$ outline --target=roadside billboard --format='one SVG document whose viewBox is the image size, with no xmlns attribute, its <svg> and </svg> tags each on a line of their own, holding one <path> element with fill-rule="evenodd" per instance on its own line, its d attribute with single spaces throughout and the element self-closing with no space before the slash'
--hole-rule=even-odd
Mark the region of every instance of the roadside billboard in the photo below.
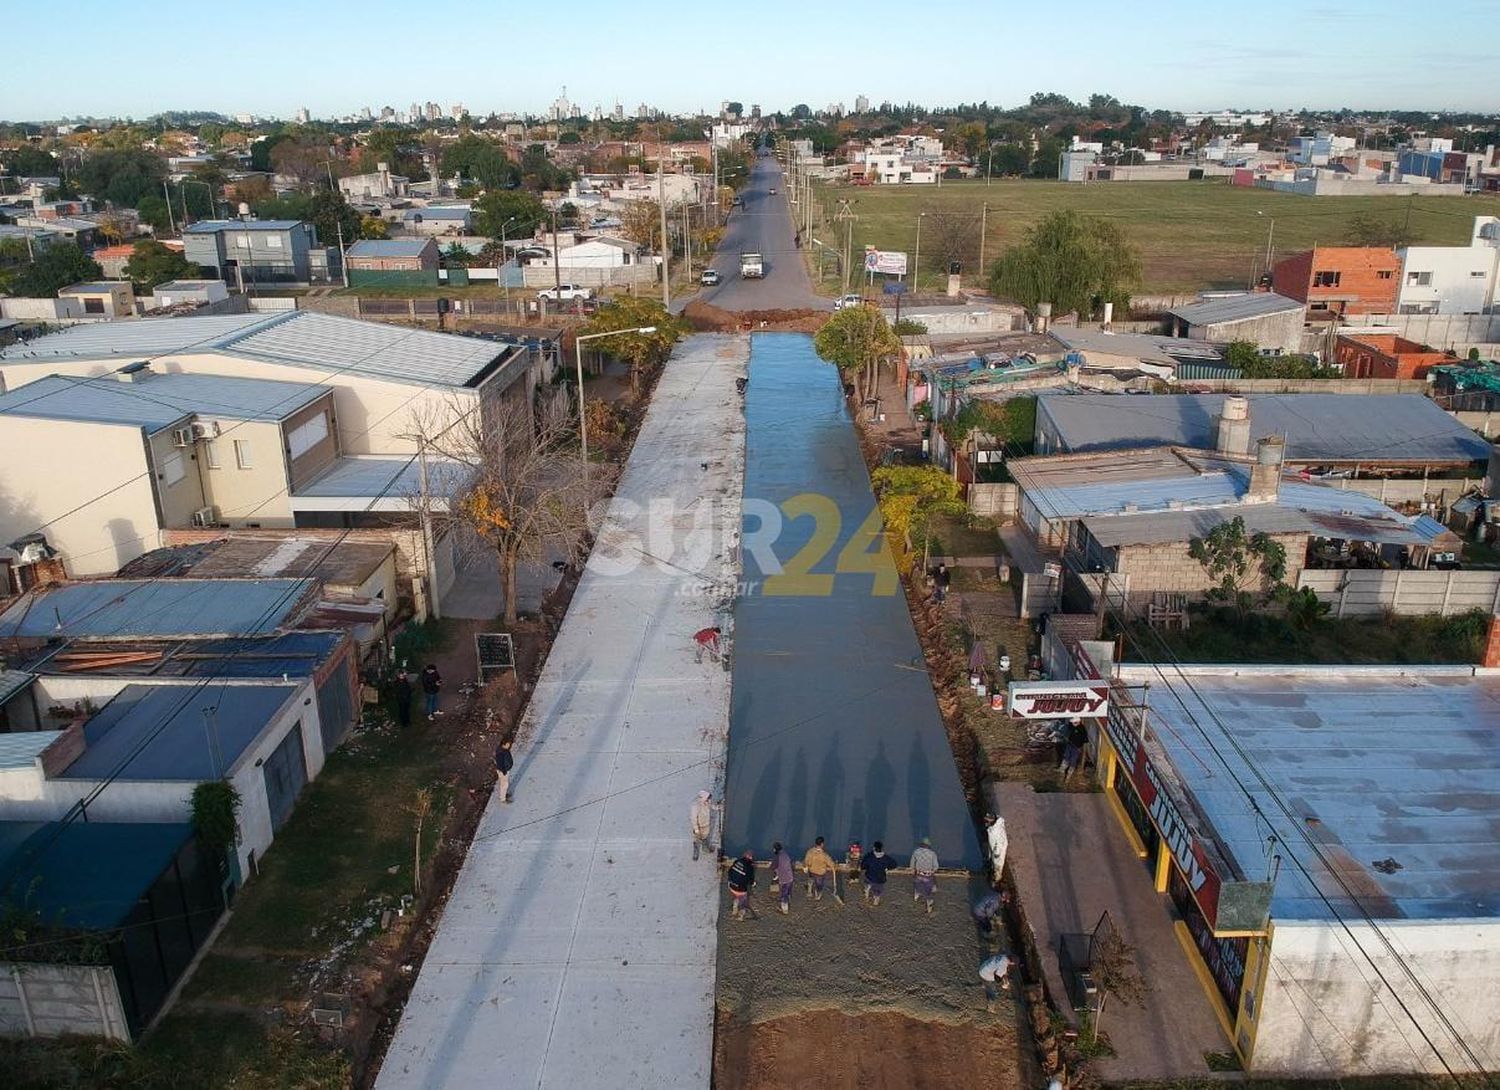
<svg viewBox="0 0 1500 1090">
<path fill-rule="evenodd" d="M 1010 682 L 1009 687 L 1009 706 L 1012 716 L 1028 719 L 1051 719 L 1076 716 L 1094 718 L 1106 716 L 1108 711 L 1108 684 L 1104 682 L 1087 683 L 1069 682 L 1037 681 L 1033 682 Z"/>
<path fill-rule="evenodd" d="M 876 250 L 872 249 L 866 251 L 865 258 L 865 271 L 872 273 L 878 273 L 903 276 L 907 273 L 907 256 L 906 252 Z"/>
</svg>

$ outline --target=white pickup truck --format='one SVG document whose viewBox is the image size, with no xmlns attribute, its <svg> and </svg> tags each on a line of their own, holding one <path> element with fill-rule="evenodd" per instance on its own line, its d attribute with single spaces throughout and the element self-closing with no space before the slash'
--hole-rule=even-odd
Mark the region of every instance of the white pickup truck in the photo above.
<svg viewBox="0 0 1500 1090">
<path fill-rule="evenodd" d="M 764 267 L 762 255 L 757 252 L 747 252 L 741 254 L 740 271 L 741 279 L 764 278 Z"/>
<path fill-rule="evenodd" d="M 558 287 L 550 288 L 537 292 L 537 298 L 553 302 L 561 302 L 577 300 L 589 300 L 593 298 L 592 288 L 565 283 Z"/>
</svg>

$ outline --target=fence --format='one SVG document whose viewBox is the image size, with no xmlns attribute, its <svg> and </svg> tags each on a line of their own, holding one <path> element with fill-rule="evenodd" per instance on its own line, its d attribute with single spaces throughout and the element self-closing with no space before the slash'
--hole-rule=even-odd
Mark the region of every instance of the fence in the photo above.
<svg viewBox="0 0 1500 1090">
<path fill-rule="evenodd" d="M 1453 503 L 1468 491 L 1481 485 L 1483 481 L 1477 478 L 1445 478 L 1420 479 L 1379 479 L 1375 478 L 1353 479 L 1342 478 L 1326 480 L 1321 483 L 1340 490 L 1351 491 L 1374 497 L 1387 504 L 1434 502 Z"/>
<path fill-rule="evenodd" d="M 1500 570 L 1456 570 L 1446 571 L 1304 570 L 1298 578 L 1298 588 L 1309 588 L 1332 606 L 1331 612 L 1334 617 L 1375 615 L 1388 611 L 1406 615 L 1437 614 L 1446 616 L 1477 609 L 1492 612 L 1500 610 Z"/>
<path fill-rule="evenodd" d="M 1044 613 L 1056 613 L 1061 609 L 1061 579 L 1049 577 L 1040 572 L 1019 571 L 1015 573 L 1018 578 L 1018 608 L 1020 618 L 1025 619 L 1039 616 Z"/>
<path fill-rule="evenodd" d="M 1360 326 L 1376 326 L 1389 328 L 1404 338 L 1439 349 L 1466 349 L 1470 345 L 1486 344 L 1500 341 L 1500 314 L 1468 315 L 1373 314 L 1361 316 L 1358 320 Z"/>
<path fill-rule="evenodd" d="M 65 1035 L 101 1036 L 109 1040 L 130 1041 L 130 1034 L 113 972 L 108 966 L 0 963 L 0 1035 L 24 1037 L 55 1037 Z"/>
<path fill-rule="evenodd" d="M 1462 424 L 1474 430 L 1487 439 L 1493 439 L 1500 431 L 1500 415 L 1492 411 L 1470 411 L 1460 410 L 1450 413 Z"/>
<path fill-rule="evenodd" d="M 658 266 L 653 262 L 613 267 L 562 266 L 560 282 L 589 287 L 622 286 L 656 284 L 658 280 Z M 550 265 L 527 265 L 521 270 L 525 288 L 543 289 L 553 287 L 560 277 Z"/>
<path fill-rule="evenodd" d="M 1194 379 L 1184 383 L 1194 388 L 1212 392 L 1241 393 L 1314 393 L 1337 394 L 1418 394 L 1426 396 L 1429 385 L 1423 380 L 1383 379 L 1249 379 L 1215 378 L 1211 379 Z"/>
<path fill-rule="evenodd" d="M 968 485 L 968 504 L 970 512 L 976 515 L 994 518 L 998 520 L 1006 520 L 1014 517 L 1018 511 L 1019 493 L 1018 485 L 1011 483 L 976 483 Z"/>
</svg>

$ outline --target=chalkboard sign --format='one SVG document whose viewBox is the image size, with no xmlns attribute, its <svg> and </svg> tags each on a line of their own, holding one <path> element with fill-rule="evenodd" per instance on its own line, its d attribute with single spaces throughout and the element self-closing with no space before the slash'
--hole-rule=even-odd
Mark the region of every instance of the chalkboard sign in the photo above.
<svg viewBox="0 0 1500 1090">
<path fill-rule="evenodd" d="M 482 685 L 494 672 L 515 669 L 515 658 L 512 636 L 507 633 L 476 633 L 475 638 L 479 680 Z"/>
</svg>

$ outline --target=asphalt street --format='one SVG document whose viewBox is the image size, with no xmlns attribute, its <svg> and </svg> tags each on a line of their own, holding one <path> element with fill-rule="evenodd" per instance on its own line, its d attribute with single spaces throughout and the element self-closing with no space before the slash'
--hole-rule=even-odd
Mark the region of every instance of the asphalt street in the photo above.
<svg viewBox="0 0 1500 1090">
<path fill-rule="evenodd" d="M 735 311 L 811 308 L 828 310 L 832 303 L 815 295 L 802 255 L 794 240 L 795 234 L 782 173 L 774 155 L 759 156 L 752 170 L 750 182 L 742 192 L 744 209 L 736 208 L 727 219 L 725 236 L 711 264 L 721 277 L 720 286 L 701 288 L 696 297 L 719 308 Z M 761 252 L 766 270 L 762 279 L 742 280 L 739 275 L 740 255 L 744 252 Z"/>
</svg>

